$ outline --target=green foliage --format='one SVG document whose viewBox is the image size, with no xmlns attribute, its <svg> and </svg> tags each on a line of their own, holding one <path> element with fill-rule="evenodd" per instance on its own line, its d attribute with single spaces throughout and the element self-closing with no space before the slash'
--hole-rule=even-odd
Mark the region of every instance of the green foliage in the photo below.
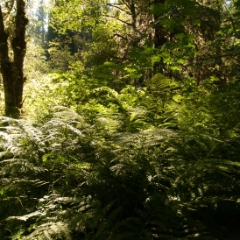
<svg viewBox="0 0 240 240">
<path fill-rule="evenodd" d="M 119 1 L 119 5 L 106 7 L 104 1 L 85 2 L 77 1 L 59 1 L 53 12 L 52 25 L 60 28 L 60 42 L 52 42 L 50 65 L 55 69 L 46 75 L 48 68 L 30 54 L 25 66 L 29 78 L 25 92 L 27 113 L 21 121 L 1 117 L 0 140 L 0 239 L 84 239 L 88 240 L 145 239 L 238 239 L 238 223 L 240 219 L 240 168 L 239 159 L 240 135 L 239 94 L 240 88 L 238 62 L 238 9 L 229 5 L 229 15 L 216 0 L 210 4 L 193 1 L 169 1 L 151 6 L 151 15 L 145 11 L 149 1 L 132 1 L 133 5 L 130 9 L 126 1 Z M 76 31 L 80 42 L 78 52 L 69 52 L 70 33 Z M 154 38 L 159 29 L 166 38 L 161 46 L 157 46 Z M 132 17 L 135 9 L 138 18 Z M 40 71 L 35 74 L 34 65 Z M 42 57 L 39 51 L 36 58 Z"/>
<path fill-rule="evenodd" d="M 230 230 L 234 232 L 235 222 L 239 220 L 240 177 L 240 168 L 238 156 L 239 140 L 238 116 L 230 106 L 239 103 L 238 96 L 231 93 L 239 88 L 239 83 L 229 84 L 223 88 L 215 89 L 214 80 L 208 82 L 201 87 L 197 87 L 192 79 L 186 79 L 183 88 L 161 74 L 156 74 L 147 84 L 147 88 L 137 89 L 131 85 L 118 92 L 107 87 L 96 87 L 85 79 L 77 80 L 71 73 L 52 76 L 56 83 L 61 83 L 58 87 L 58 92 L 66 94 L 72 88 L 73 92 L 69 101 L 58 99 L 59 103 L 64 102 L 69 107 L 50 107 L 44 118 L 33 123 L 23 120 L 14 120 L 2 117 L 1 138 L 1 184 L 0 211 L 1 239 L 149 239 L 221 239 L 220 234 L 230 236 Z M 231 116 L 235 114 L 235 118 L 222 117 L 226 108 Z M 224 212 L 225 205 L 229 211 Z M 78 113 L 68 108 L 76 109 Z M 61 82 L 69 84 L 63 86 Z M 81 87 L 75 86 L 77 82 Z M 229 231 L 224 232 L 227 227 Z"/>
</svg>

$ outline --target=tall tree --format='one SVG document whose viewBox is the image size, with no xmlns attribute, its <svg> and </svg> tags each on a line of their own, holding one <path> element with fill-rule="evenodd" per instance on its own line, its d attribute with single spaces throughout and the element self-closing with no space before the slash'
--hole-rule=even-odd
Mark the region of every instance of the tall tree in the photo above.
<svg viewBox="0 0 240 240">
<path fill-rule="evenodd" d="M 45 20 L 45 14 L 43 6 L 44 2 L 45 1 L 41 0 L 40 3 L 39 8 L 38 6 L 37 17 L 38 24 L 37 31 L 38 33 L 41 37 L 41 42 L 44 43 L 45 41 L 45 26 L 44 26 L 46 21 Z"/>
<path fill-rule="evenodd" d="M 11 117 L 18 118 L 20 114 L 23 103 L 23 87 L 25 78 L 23 72 L 23 66 L 26 49 L 25 33 L 28 22 L 25 11 L 25 0 L 13 0 L 10 5 L 9 2 L 5 2 L 5 7 L 2 3 L 0 6 L 0 60 L 1 72 L 3 80 L 4 89 L 5 105 L 5 115 Z M 9 31 L 8 32 L 6 17 L 14 12 L 15 14 L 13 20 L 11 35 Z"/>
</svg>

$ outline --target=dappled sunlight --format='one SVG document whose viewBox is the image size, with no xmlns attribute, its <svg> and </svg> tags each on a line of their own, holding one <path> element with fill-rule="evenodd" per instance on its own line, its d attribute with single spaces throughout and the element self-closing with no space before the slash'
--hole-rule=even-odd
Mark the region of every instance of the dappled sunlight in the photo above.
<svg viewBox="0 0 240 240">
<path fill-rule="evenodd" d="M 0 239 L 25 240 L 40 239 L 55 240 L 59 239 L 76 240 L 178 239 L 239 240 L 240 202 L 240 161 L 239 157 L 240 139 L 240 85 L 239 56 L 240 50 L 239 1 L 187 1 L 162 0 L 153 2 L 146 0 L 120 1 L 84 1 L 80 0 L 66 1 L 60 0 L 56 2 L 28 0 L 27 6 L 19 5 L 22 1 L 4 1 L 0 5 L 0 182 Z M 29 22 L 25 31 L 15 19 L 26 21 L 24 10 L 28 13 Z M 22 28 L 21 41 L 17 38 L 16 30 Z M 27 44 L 27 49 L 17 41 Z"/>
</svg>

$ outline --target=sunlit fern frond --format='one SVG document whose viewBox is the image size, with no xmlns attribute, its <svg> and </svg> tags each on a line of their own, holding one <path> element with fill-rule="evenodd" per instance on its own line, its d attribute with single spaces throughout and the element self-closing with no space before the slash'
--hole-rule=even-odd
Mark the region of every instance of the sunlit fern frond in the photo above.
<svg viewBox="0 0 240 240">
<path fill-rule="evenodd" d="M 146 84 L 149 89 L 150 90 L 155 92 L 159 92 L 169 90 L 170 88 L 170 86 L 171 80 L 162 74 L 160 73 L 156 73 L 158 74 L 155 74 L 152 78 L 148 80 Z"/>
<path fill-rule="evenodd" d="M 49 221 L 48 223 L 40 224 L 42 225 L 38 226 L 37 227 L 32 233 L 27 236 L 22 237 L 21 239 L 26 240 L 30 240 L 34 239 L 41 240 L 53 240 L 58 239 L 71 240 L 70 230 L 69 229 L 66 223 L 60 221 L 56 222 L 53 222 Z"/>
<path fill-rule="evenodd" d="M 177 133 L 176 132 L 169 129 L 162 129 L 152 128 L 154 129 L 150 129 L 142 131 L 138 133 L 134 133 L 134 134 L 126 132 L 126 133 L 119 134 L 119 143 L 123 144 L 123 146 L 127 146 L 128 147 L 131 145 L 136 147 L 137 148 L 156 146 L 160 144 L 160 143 L 169 142 L 175 137 L 177 137 Z"/>
</svg>

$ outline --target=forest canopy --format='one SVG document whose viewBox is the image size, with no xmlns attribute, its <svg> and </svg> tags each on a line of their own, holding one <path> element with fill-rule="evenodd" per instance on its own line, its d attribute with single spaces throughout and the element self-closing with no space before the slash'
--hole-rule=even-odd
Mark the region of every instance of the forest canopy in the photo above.
<svg viewBox="0 0 240 240">
<path fill-rule="evenodd" d="M 83 0 L 27 0 L 3 0 L 0 4 L 0 92 L 0 240 L 45 239 L 125 240 L 132 239 L 176 239 L 238 240 L 240 235 L 239 227 L 240 217 L 240 46 L 240 0 L 234 0 Z"/>
</svg>

